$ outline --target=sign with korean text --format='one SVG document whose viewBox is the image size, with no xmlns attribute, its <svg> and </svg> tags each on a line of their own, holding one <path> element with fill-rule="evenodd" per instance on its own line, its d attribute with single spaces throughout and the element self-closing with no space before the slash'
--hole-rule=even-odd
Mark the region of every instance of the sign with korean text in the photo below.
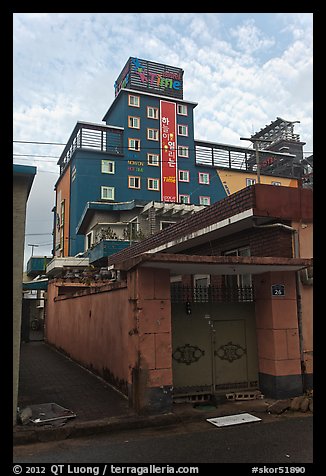
<svg viewBox="0 0 326 476">
<path fill-rule="evenodd" d="M 162 100 L 160 102 L 160 125 L 161 147 L 161 200 L 165 202 L 178 202 L 177 172 L 177 145 L 176 138 L 177 140 L 176 127 L 176 103 Z"/>
</svg>

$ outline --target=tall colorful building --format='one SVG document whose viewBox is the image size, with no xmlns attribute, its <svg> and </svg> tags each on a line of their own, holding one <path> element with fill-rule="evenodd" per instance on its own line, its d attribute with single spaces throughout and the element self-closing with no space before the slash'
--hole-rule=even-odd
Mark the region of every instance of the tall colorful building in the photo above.
<svg viewBox="0 0 326 476">
<path fill-rule="evenodd" d="M 194 140 L 194 110 L 197 104 L 183 99 L 183 70 L 176 67 L 130 57 L 114 84 L 115 98 L 103 118 L 105 125 L 78 121 L 59 159 L 60 176 L 55 186 L 56 202 L 54 209 L 54 256 L 73 256 L 85 250 L 85 237 L 78 233 L 80 221 L 88 204 L 92 202 L 109 203 L 124 203 L 136 200 L 144 203 L 155 202 L 202 206 L 209 205 L 246 186 L 255 182 L 256 167 L 255 152 L 246 148 Z M 297 186 L 299 176 L 283 172 L 278 174 L 274 165 L 284 160 L 293 162 L 295 155 L 282 152 L 275 148 L 270 151 L 260 151 L 261 160 L 269 170 L 263 182 L 276 185 Z"/>
</svg>

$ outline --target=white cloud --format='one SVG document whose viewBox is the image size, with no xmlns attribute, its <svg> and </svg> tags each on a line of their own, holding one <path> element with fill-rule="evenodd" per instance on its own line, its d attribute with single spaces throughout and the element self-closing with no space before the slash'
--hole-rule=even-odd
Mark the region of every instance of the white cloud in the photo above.
<svg viewBox="0 0 326 476">
<path fill-rule="evenodd" d="M 241 50 L 248 54 L 256 53 L 259 50 L 271 47 L 275 44 L 274 38 L 269 38 L 264 35 L 262 31 L 258 29 L 255 23 L 255 19 L 247 19 L 241 24 L 236 27 L 231 29 L 230 33 L 237 41 L 237 47 Z"/>
</svg>

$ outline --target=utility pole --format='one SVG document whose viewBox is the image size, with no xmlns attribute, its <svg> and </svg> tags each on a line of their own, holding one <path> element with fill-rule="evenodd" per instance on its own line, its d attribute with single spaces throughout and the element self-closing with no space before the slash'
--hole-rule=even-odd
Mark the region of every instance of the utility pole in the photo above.
<svg viewBox="0 0 326 476">
<path fill-rule="evenodd" d="M 253 137 L 248 138 L 240 137 L 240 140 L 247 140 L 252 142 L 256 153 L 256 157 L 257 175 L 257 183 L 260 183 L 260 164 L 259 157 L 258 142 L 273 142 L 273 141 L 268 139 L 264 139 L 252 138 Z"/>
</svg>

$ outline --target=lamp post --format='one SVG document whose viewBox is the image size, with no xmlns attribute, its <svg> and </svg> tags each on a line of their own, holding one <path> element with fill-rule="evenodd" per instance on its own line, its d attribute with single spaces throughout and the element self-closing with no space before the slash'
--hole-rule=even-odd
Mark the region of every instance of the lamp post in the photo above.
<svg viewBox="0 0 326 476">
<path fill-rule="evenodd" d="M 249 137 L 251 138 L 240 137 L 240 140 L 247 140 L 252 142 L 256 153 L 256 157 L 257 175 L 257 183 L 260 183 L 260 166 L 259 157 L 258 142 L 273 142 L 272 140 L 266 139 L 261 139 L 255 138 Z"/>
</svg>

